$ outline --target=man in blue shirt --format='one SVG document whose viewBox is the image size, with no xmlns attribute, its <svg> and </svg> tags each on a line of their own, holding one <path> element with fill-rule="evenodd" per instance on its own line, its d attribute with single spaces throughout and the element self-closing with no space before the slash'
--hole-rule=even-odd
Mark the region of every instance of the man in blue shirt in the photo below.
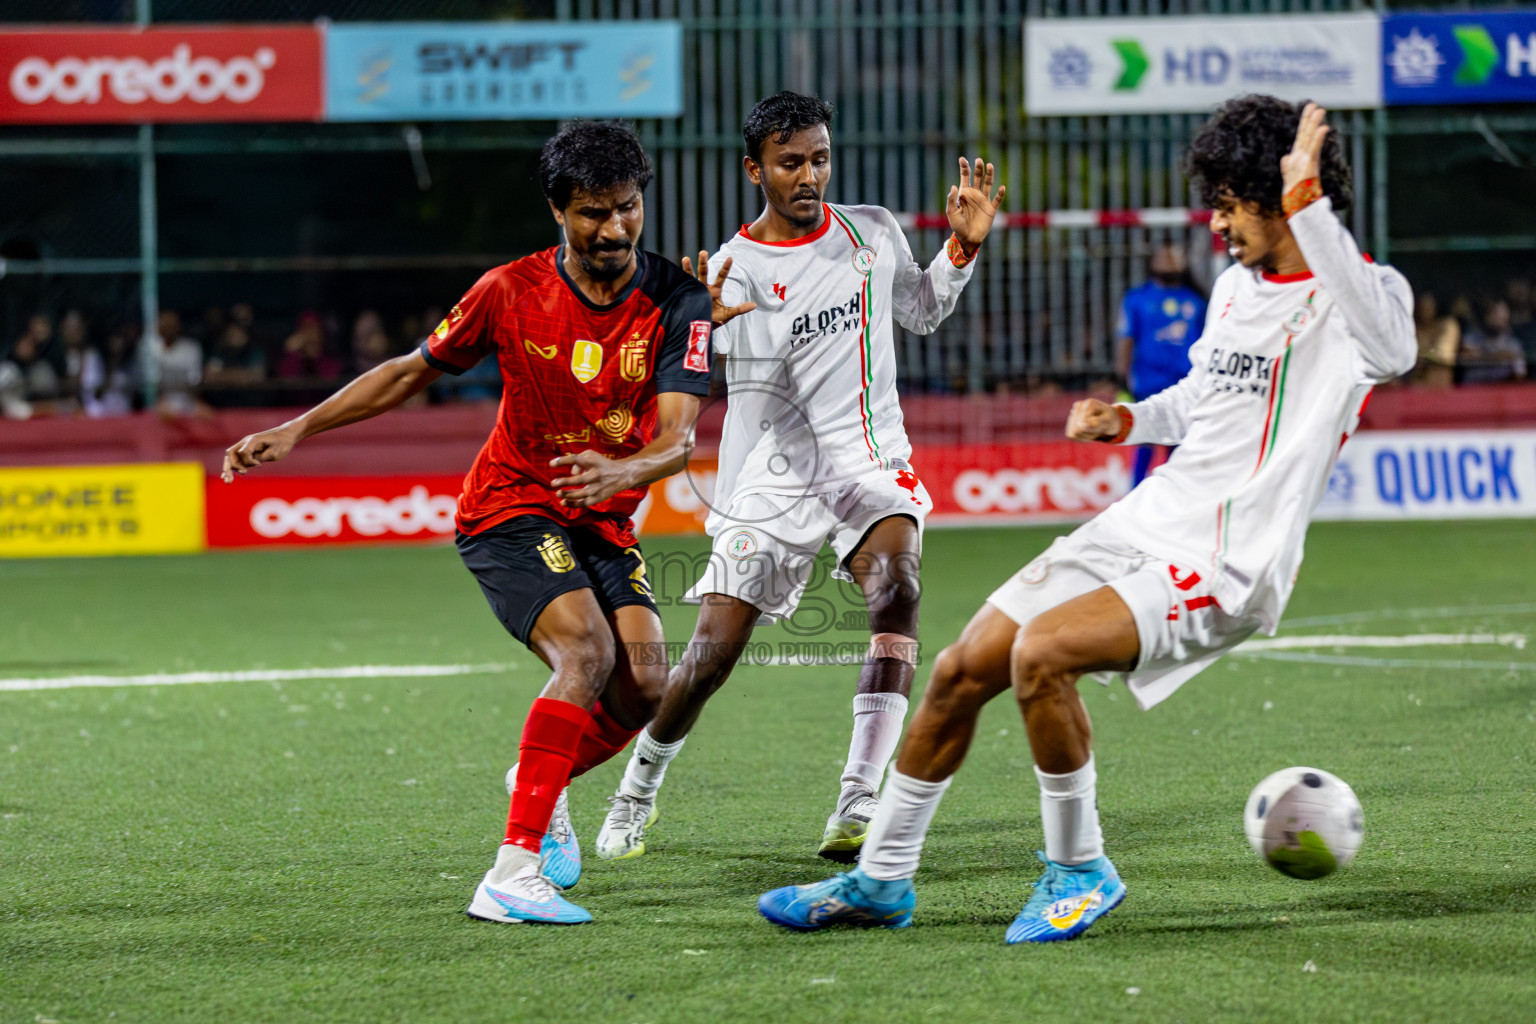
<svg viewBox="0 0 1536 1024">
<path fill-rule="evenodd" d="M 1207 302 L 1190 277 L 1183 251 L 1166 243 L 1157 248 L 1150 259 L 1148 281 L 1127 291 L 1122 300 L 1116 330 L 1117 345 L 1116 370 L 1136 401 L 1144 399 L 1180 381 L 1190 371 L 1189 348 L 1202 334 Z M 1154 451 L 1153 446 L 1140 446 L 1135 455 L 1132 486 L 1139 484 L 1149 471 Z"/>
</svg>

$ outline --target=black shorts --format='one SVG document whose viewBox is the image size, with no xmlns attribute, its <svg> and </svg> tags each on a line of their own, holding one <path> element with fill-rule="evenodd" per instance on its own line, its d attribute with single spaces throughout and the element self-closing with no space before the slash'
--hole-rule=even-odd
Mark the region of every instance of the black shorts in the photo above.
<svg viewBox="0 0 1536 1024">
<path fill-rule="evenodd" d="M 475 576 L 496 617 L 510 633 L 526 646 L 539 615 L 550 602 L 564 593 L 591 588 L 605 615 L 630 604 L 657 609 L 639 547 L 619 547 L 584 527 L 565 527 L 541 515 L 522 515 L 473 535 L 457 534 L 456 543 L 465 565 Z"/>
</svg>

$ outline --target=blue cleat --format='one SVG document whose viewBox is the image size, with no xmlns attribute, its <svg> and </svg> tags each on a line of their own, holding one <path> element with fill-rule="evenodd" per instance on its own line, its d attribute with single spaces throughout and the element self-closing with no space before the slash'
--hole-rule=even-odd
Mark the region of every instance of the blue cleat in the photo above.
<svg viewBox="0 0 1536 1024">
<path fill-rule="evenodd" d="M 553 884 L 564 890 L 575 887 L 581 875 L 581 851 L 569 814 L 567 790 L 561 791 L 552 815 L 549 828 L 542 840 L 540 870 Z M 506 774 L 506 788 L 510 797 L 515 784 L 517 765 L 515 765 Z"/>
<path fill-rule="evenodd" d="M 1043 854 L 1036 852 L 1039 859 L 1046 864 L 1046 870 L 1035 886 L 1034 893 L 1006 931 L 1006 943 L 1011 944 L 1068 940 L 1082 934 L 1097 920 L 1119 905 L 1127 891 L 1112 863 L 1102 856 L 1084 864 L 1069 866 L 1050 861 Z"/>
<path fill-rule="evenodd" d="M 780 888 L 764 893 L 758 901 L 759 912 L 770 922 L 795 930 L 810 931 L 837 924 L 871 927 L 901 928 L 909 926 L 916 901 L 911 881 L 882 882 L 869 879 L 857 869 L 818 883 Z"/>
</svg>

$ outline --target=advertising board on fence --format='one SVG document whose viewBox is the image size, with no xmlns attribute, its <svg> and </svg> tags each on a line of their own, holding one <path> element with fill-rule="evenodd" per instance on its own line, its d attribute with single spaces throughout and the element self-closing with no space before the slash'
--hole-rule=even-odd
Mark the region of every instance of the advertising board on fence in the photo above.
<svg viewBox="0 0 1536 1024">
<path fill-rule="evenodd" d="M 1485 431 L 1364 431 L 1351 438 L 1342 450 L 1315 518 L 1368 520 L 1536 517 L 1536 430 L 1489 430 Z"/>
<path fill-rule="evenodd" d="M 1109 114 L 1170 111 L 1204 112 L 1232 97 L 1252 92 L 1269 93 L 1291 101 L 1311 99 L 1333 108 L 1373 108 L 1382 105 L 1380 18 L 1373 13 L 1308 15 L 1239 15 L 1200 17 L 1029 19 L 1025 20 L 1025 106 L 1030 115 Z"/>
<path fill-rule="evenodd" d="M 200 121 L 226 122 L 315 121 L 322 117 L 321 33 L 316 26 L 249 26 L 79 30 L 54 27 L 38 30 L 6 26 L 0 33 L 0 123 L 122 123 Z"/>
<path fill-rule="evenodd" d="M 0 469 L 0 557 L 21 557 L 184 553 L 200 551 L 204 547 L 203 470 L 198 463 L 175 463 L 69 467 Z"/>
<path fill-rule="evenodd" d="M 228 485 L 211 476 L 207 483 L 207 539 L 209 547 L 237 547 L 452 539 L 454 532 L 454 517 L 463 477 L 459 475 L 343 477 L 243 477 Z"/>
<path fill-rule="evenodd" d="M 682 24 L 674 21 L 630 22 L 340 23 L 329 26 L 326 36 L 328 119 L 339 121 L 439 120 L 595 117 L 670 117 L 682 113 Z"/>
<path fill-rule="evenodd" d="M 1383 24 L 1384 93 L 1388 105 L 1536 101 L 1536 11 L 1481 12 L 1463 11 L 1453 13 L 1393 14 Z"/>
</svg>

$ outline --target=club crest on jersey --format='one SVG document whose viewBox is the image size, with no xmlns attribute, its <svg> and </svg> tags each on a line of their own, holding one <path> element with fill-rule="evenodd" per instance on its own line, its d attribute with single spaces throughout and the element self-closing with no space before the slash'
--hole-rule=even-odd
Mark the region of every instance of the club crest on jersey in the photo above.
<svg viewBox="0 0 1536 1024">
<path fill-rule="evenodd" d="M 573 556 L 563 539 L 550 533 L 545 533 L 536 548 L 540 556 L 551 572 L 562 573 L 570 571 L 575 565 Z"/>
<path fill-rule="evenodd" d="M 754 534 L 748 530 L 741 530 L 728 539 L 726 546 L 727 553 L 732 559 L 740 561 L 750 557 L 758 551 L 758 543 Z"/>
<path fill-rule="evenodd" d="M 579 381 L 585 384 L 597 376 L 601 369 L 603 361 L 603 349 L 598 343 L 588 340 L 576 340 L 572 348 L 571 367 L 573 374 Z"/>
<path fill-rule="evenodd" d="M 1310 321 L 1313 312 L 1310 305 L 1299 305 L 1287 316 L 1282 325 L 1285 332 L 1292 335 L 1300 333 Z"/>
<path fill-rule="evenodd" d="M 626 381 L 635 382 L 644 381 L 646 374 L 646 350 L 650 340 L 637 334 L 620 344 L 619 365 L 620 376 Z"/>
<path fill-rule="evenodd" d="M 684 369 L 693 372 L 706 373 L 710 370 L 708 356 L 712 326 L 712 322 L 705 320 L 691 321 L 689 341 L 684 361 Z"/>
<path fill-rule="evenodd" d="M 875 249 L 867 245 L 859 245 L 852 254 L 852 263 L 854 267 L 860 274 L 867 275 L 871 273 L 877 254 Z"/>
</svg>

